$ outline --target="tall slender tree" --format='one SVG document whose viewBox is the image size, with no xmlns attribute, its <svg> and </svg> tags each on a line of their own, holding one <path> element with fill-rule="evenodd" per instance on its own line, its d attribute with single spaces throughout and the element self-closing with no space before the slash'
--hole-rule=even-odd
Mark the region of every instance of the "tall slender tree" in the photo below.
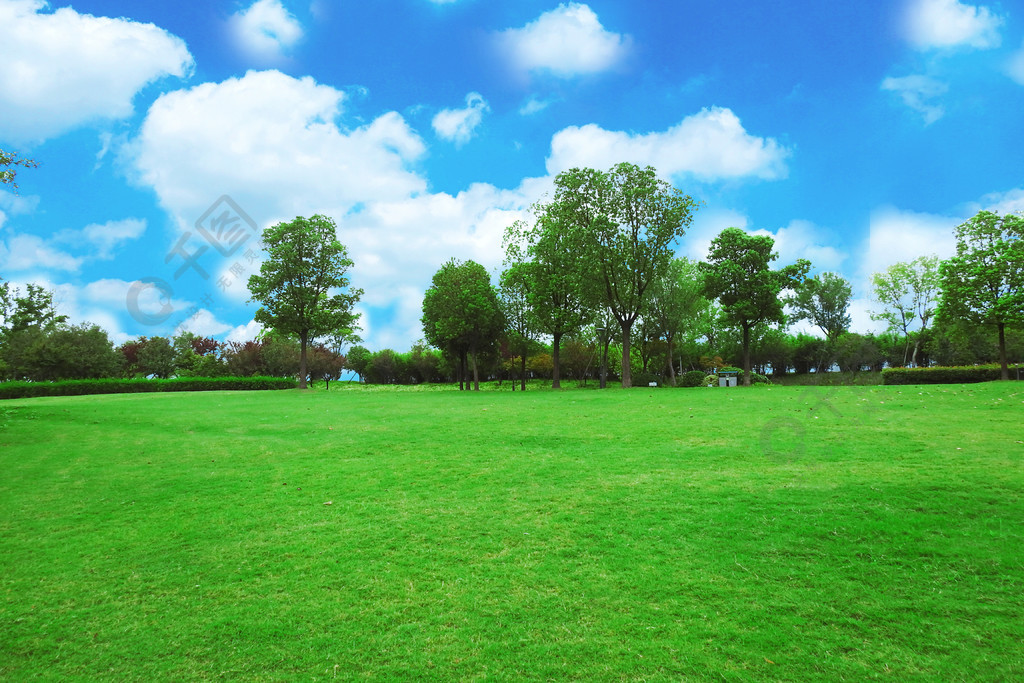
<svg viewBox="0 0 1024 683">
<path fill-rule="evenodd" d="M 648 301 L 650 286 L 667 268 L 677 243 L 691 223 L 698 204 L 692 198 L 659 178 L 652 167 L 641 168 L 630 163 L 620 163 L 607 172 L 575 168 L 557 175 L 555 203 L 577 236 L 574 240 L 582 249 L 579 263 L 584 290 L 594 307 L 605 306 L 610 309 L 620 328 L 622 345 L 621 380 L 623 388 L 631 386 L 631 331 Z"/>
<path fill-rule="evenodd" d="M 742 330 L 742 346 L 744 375 L 743 384 L 749 387 L 751 375 L 750 349 L 751 331 L 755 326 L 767 323 L 779 323 L 785 320 L 781 295 L 784 290 L 796 290 L 802 282 L 811 264 L 802 258 L 795 264 L 774 271 L 769 266 L 779 255 L 773 251 L 774 240 L 768 236 L 749 234 L 739 228 L 731 227 L 724 230 L 712 241 L 708 261 L 703 267 L 705 274 L 704 292 L 707 297 L 719 299 L 726 317 Z"/>
<path fill-rule="evenodd" d="M 697 263 L 685 258 L 675 258 L 670 263 L 664 274 L 652 284 L 650 301 L 644 317 L 648 320 L 658 336 L 664 339 L 667 345 L 667 360 L 670 382 L 674 386 L 676 382 L 673 358 L 674 345 L 678 336 L 688 329 L 693 329 L 697 326 L 695 318 L 698 312 L 707 302 L 702 293 L 703 287 L 703 276 Z"/>
<path fill-rule="evenodd" d="M 875 300 L 883 306 L 883 310 L 871 313 L 872 319 L 887 322 L 889 332 L 901 332 L 904 338 L 904 353 L 903 364 L 915 365 L 923 334 L 934 314 L 940 291 L 939 260 L 936 255 L 918 257 L 912 261 L 895 263 L 882 272 L 873 274 L 872 279 Z M 912 352 L 911 347 L 911 328 L 920 323 Z"/>
<path fill-rule="evenodd" d="M 250 301 L 262 304 L 253 317 L 256 321 L 278 331 L 298 337 L 300 344 L 299 387 L 305 389 L 307 385 L 307 345 L 317 337 L 335 335 L 344 330 L 355 331 L 359 315 L 352 310 L 362 294 L 362 289 L 351 288 L 347 272 L 354 265 L 338 238 L 334 221 L 322 215 L 315 215 L 310 218 L 298 217 L 289 222 L 282 222 L 263 231 L 263 240 L 269 257 L 261 265 L 260 273 L 249 277 Z"/>
<path fill-rule="evenodd" d="M 1007 325 L 1024 322 L 1024 216 L 1011 214 L 1001 216 L 996 212 L 982 211 L 956 228 L 956 255 L 942 262 L 939 268 L 942 285 L 940 315 L 953 319 L 963 319 L 976 324 L 993 325 L 997 328 L 1002 379 L 1009 379 L 1006 349 L 1005 329 Z"/>
</svg>

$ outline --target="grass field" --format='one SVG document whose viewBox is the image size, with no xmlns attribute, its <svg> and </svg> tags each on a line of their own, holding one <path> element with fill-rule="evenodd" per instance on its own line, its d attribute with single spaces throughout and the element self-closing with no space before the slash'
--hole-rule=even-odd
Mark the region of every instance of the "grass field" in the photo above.
<svg viewBox="0 0 1024 683">
<path fill-rule="evenodd" d="M 1021 680 L 1024 667 L 1024 384 L 993 383 L 972 386 L 588 390 L 482 393 L 346 390 L 93 396 L 18 400 L 0 403 L 0 679 L 7 680 L 483 680 Z"/>
</svg>

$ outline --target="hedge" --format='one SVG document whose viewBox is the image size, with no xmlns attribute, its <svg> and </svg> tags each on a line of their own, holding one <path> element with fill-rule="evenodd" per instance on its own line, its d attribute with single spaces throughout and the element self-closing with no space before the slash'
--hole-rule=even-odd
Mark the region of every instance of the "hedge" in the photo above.
<svg viewBox="0 0 1024 683">
<path fill-rule="evenodd" d="M 1001 380 L 1001 367 L 997 365 L 987 365 L 984 366 L 948 367 L 890 368 L 883 370 L 881 374 L 883 385 L 955 384 L 974 383 Z M 1022 366 L 1014 366 L 1010 365 L 1010 379 L 1016 379 L 1018 371 Z"/>
<path fill-rule="evenodd" d="M 0 399 L 97 394 L 231 390 L 276 390 L 296 388 L 297 384 L 295 378 L 263 377 L 190 377 L 170 379 L 118 379 L 72 380 L 56 382 L 0 382 Z"/>
</svg>

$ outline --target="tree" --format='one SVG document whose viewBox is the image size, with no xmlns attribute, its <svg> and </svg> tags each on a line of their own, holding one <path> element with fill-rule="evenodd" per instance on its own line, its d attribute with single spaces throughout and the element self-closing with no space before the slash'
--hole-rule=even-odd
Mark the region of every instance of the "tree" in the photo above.
<svg viewBox="0 0 1024 683">
<path fill-rule="evenodd" d="M 956 255 L 942 262 L 939 267 L 942 287 L 940 315 L 953 319 L 963 319 L 975 324 L 995 325 L 998 332 L 999 356 L 1003 380 L 1009 379 L 1005 333 L 1006 325 L 1024 322 L 1024 216 L 1011 214 L 1001 216 L 996 212 L 982 211 L 956 228 Z"/>
<path fill-rule="evenodd" d="M 726 318 L 741 328 L 744 378 L 743 385 L 750 386 L 750 336 L 753 326 L 768 323 L 782 323 L 785 319 L 780 293 L 785 289 L 797 290 L 811 265 L 802 258 L 795 264 L 776 270 L 770 270 L 770 263 L 779 257 L 773 250 L 774 240 L 768 236 L 748 234 L 741 229 L 732 227 L 724 230 L 712 241 L 708 263 L 703 266 L 705 274 L 704 295 L 720 301 Z"/>
<path fill-rule="evenodd" d="M 532 264 L 524 263 L 513 263 L 501 275 L 499 292 L 500 304 L 508 326 L 507 333 L 509 348 L 514 360 L 520 358 L 520 372 L 521 390 L 526 391 L 526 365 L 530 346 L 535 337 L 535 317 L 530 302 L 531 283 L 530 274 Z M 513 378 L 512 387 L 515 391 L 515 382 Z"/>
<path fill-rule="evenodd" d="M 848 310 L 852 294 L 852 289 L 849 282 L 838 274 L 827 272 L 806 279 L 794 295 L 786 301 L 795 309 L 794 321 L 806 320 L 816 326 L 824 333 L 829 345 L 834 345 L 839 336 L 848 330 L 851 320 Z"/>
<path fill-rule="evenodd" d="M 360 377 L 361 380 L 365 380 L 368 368 L 372 358 L 372 353 L 362 345 L 358 345 L 351 348 L 347 356 L 346 366 Z"/>
<path fill-rule="evenodd" d="M 892 265 L 883 272 L 873 274 L 872 281 L 876 301 L 884 306 L 884 311 L 871 313 L 872 319 L 886 322 L 890 332 L 902 332 L 904 339 L 904 353 L 903 364 L 915 364 L 921 341 L 920 334 L 915 342 L 912 353 L 910 347 L 911 334 L 910 327 L 920 320 L 920 331 L 924 333 L 934 313 L 940 287 L 939 260 L 936 255 L 919 257 L 910 262 L 900 262 Z"/>
<path fill-rule="evenodd" d="M 477 353 L 496 341 L 505 328 L 505 320 L 498 302 L 498 297 L 483 266 L 473 261 L 459 262 L 452 258 L 433 275 L 431 287 L 424 294 L 422 322 L 426 340 L 435 347 L 449 350 L 460 358 L 460 390 L 463 386 L 467 355 L 472 363 L 474 389 L 479 391 L 479 373 L 477 365 Z"/>
<path fill-rule="evenodd" d="M 157 336 L 148 339 L 137 352 L 138 367 L 141 374 L 146 377 L 151 375 L 160 378 L 170 378 L 175 372 L 175 350 L 168 338 Z"/>
<path fill-rule="evenodd" d="M 664 274 L 652 283 L 648 311 L 644 316 L 659 337 L 665 340 L 667 347 L 667 362 L 670 380 L 673 386 L 676 384 L 673 357 L 673 351 L 676 338 L 686 330 L 695 327 L 695 317 L 698 311 L 708 303 L 702 294 L 703 284 L 702 275 L 698 264 L 685 258 L 677 258 L 671 260 Z"/>
<path fill-rule="evenodd" d="M 552 388 L 560 388 L 560 349 L 563 336 L 577 332 L 586 322 L 588 311 L 582 295 L 580 257 L 582 250 L 578 231 L 574 231 L 562 206 L 554 202 L 545 205 L 539 204 L 533 207 L 536 220 L 532 227 L 520 221 L 508 228 L 505 235 L 506 265 L 517 270 L 514 276 L 526 295 L 530 315 L 537 330 L 552 336 Z"/>
<path fill-rule="evenodd" d="M 31 159 L 25 158 L 19 158 L 18 153 L 9 153 L 0 148 L 0 185 L 11 185 L 16 194 L 19 187 L 15 181 L 17 171 L 17 167 L 29 168 L 33 168 L 39 165 Z"/>
<path fill-rule="evenodd" d="M 307 345 L 316 337 L 334 335 L 340 331 L 357 329 L 358 315 L 351 311 L 362 295 L 362 290 L 350 287 L 346 273 L 353 263 L 348 257 L 346 248 L 338 241 L 336 224 L 329 218 L 319 214 L 310 218 L 298 217 L 290 222 L 283 222 L 263 231 L 263 240 L 269 256 L 261 266 L 260 274 L 249 276 L 248 285 L 251 295 L 250 300 L 261 304 L 254 317 L 256 321 L 286 334 L 294 334 L 300 341 L 299 389 L 305 389 L 307 377 Z"/>
<path fill-rule="evenodd" d="M 26 376 L 35 381 L 52 381 L 74 379 L 94 379 L 118 376 L 121 366 L 121 357 L 110 341 L 106 332 L 96 325 L 82 324 L 74 326 L 61 326 L 42 333 L 28 351 Z"/>
<path fill-rule="evenodd" d="M 631 331 L 649 299 L 649 287 L 664 273 L 673 254 L 675 244 L 689 226 L 697 205 L 692 198 L 659 178 L 652 167 L 641 168 L 630 163 L 620 163 L 607 172 L 575 168 L 557 175 L 555 203 L 576 236 L 572 241 L 581 247 L 581 258 L 578 263 L 586 297 L 594 307 L 607 306 L 621 329 L 622 357 L 621 383 L 623 387 L 631 387 Z"/>
</svg>

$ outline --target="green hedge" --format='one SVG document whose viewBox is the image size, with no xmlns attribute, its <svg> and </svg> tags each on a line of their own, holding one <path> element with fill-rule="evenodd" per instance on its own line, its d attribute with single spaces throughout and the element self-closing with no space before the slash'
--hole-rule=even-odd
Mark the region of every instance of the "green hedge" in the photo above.
<svg viewBox="0 0 1024 683">
<path fill-rule="evenodd" d="M 951 367 L 895 368 L 884 369 L 881 374 L 883 385 L 955 384 L 974 383 L 1001 380 L 1001 368 L 997 365 L 985 366 Z M 1010 366 L 1010 379 L 1016 379 L 1019 366 Z"/>
<path fill-rule="evenodd" d="M 233 390 L 266 390 L 295 389 L 297 384 L 294 378 L 262 377 L 190 377 L 171 379 L 120 379 L 74 380 L 55 382 L 0 382 L 0 399 L 7 399 L 49 396 L 61 396 L 95 394 L 196 391 Z"/>
</svg>

